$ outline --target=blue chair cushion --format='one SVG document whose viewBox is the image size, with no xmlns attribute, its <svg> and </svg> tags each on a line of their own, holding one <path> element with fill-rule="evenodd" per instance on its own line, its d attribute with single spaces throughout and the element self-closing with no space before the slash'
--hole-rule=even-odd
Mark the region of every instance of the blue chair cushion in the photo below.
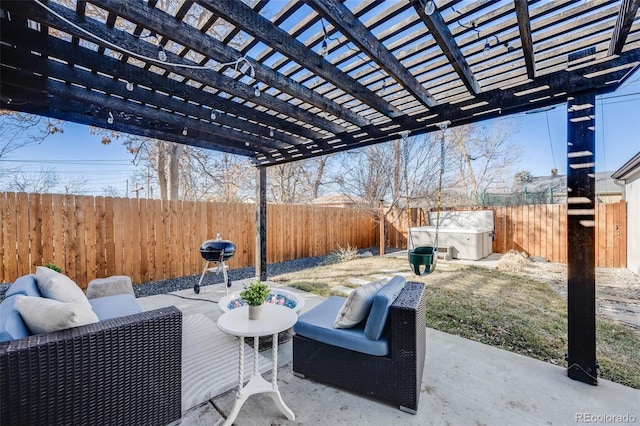
<svg viewBox="0 0 640 426">
<path fill-rule="evenodd" d="M 389 352 L 389 345 L 388 336 L 384 336 L 377 340 L 371 340 L 366 337 L 364 333 L 364 325 L 360 324 L 351 328 L 334 328 L 333 323 L 346 298 L 337 296 L 332 296 L 306 313 L 300 316 L 293 329 L 296 334 L 327 344 L 344 348 L 350 350 L 377 356 L 386 356 Z"/>
<path fill-rule="evenodd" d="M 372 340 L 379 340 L 383 334 L 387 321 L 389 308 L 398 296 L 406 284 L 406 279 L 399 276 L 395 276 L 374 296 L 372 305 L 364 330 L 366 337 Z"/>
<path fill-rule="evenodd" d="M 133 295 L 127 294 L 119 294 L 117 295 L 109 296 L 88 300 L 93 310 L 99 319 L 101 321 L 113 318 L 126 316 L 142 312 L 142 308 L 141 307 Z"/>
<path fill-rule="evenodd" d="M 6 299 L 7 298 L 16 294 L 21 294 L 21 295 L 37 297 L 43 297 L 37 285 L 36 278 L 34 274 L 29 274 L 20 277 L 13 283 L 9 286 L 5 294 Z"/>
<path fill-rule="evenodd" d="M 15 306 L 17 299 L 14 294 L 13 296 L 5 298 L 0 304 L 0 342 L 5 342 L 26 337 L 30 335 L 29 331 L 21 316 Z"/>
</svg>

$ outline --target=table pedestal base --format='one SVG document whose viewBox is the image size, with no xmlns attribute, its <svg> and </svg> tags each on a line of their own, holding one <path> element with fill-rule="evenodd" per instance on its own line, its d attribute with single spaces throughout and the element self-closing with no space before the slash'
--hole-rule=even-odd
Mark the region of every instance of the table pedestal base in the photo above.
<svg viewBox="0 0 640 426">
<path fill-rule="evenodd" d="M 250 396 L 260 393 L 265 393 L 274 401 L 278 409 L 290 420 L 295 420 L 295 416 L 293 412 L 284 402 L 277 386 L 277 358 L 278 342 L 277 333 L 272 336 L 272 379 L 270 383 L 265 380 L 258 371 L 259 355 L 258 337 L 254 337 L 254 371 L 248 383 L 243 387 L 244 367 L 244 338 L 239 336 L 239 383 L 235 401 L 232 410 L 223 426 L 228 426 L 232 425 L 238 414 L 241 408 Z"/>
</svg>

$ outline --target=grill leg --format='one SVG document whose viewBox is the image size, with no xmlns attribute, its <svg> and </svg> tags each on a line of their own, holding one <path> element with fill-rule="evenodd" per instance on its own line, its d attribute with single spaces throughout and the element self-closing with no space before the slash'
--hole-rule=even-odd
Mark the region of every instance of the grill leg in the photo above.
<svg viewBox="0 0 640 426">
<path fill-rule="evenodd" d="M 194 292 L 195 294 L 199 294 L 200 288 L 200 286 L 207 271 L 209 263 L 209 261 L 206 261 L 204 269 L 199 281 L 198 284 L 194 285 Z"/>
<path fill-rule="evenodd" d="M 224 262 L 221 262 L 222 271 L 223 273 L 225 290 L 227 295 L 228 295 L 228 288 L 229 288 L 231 284 L 229 281 L 226 265 L 225 266 Z"/>
</svg>

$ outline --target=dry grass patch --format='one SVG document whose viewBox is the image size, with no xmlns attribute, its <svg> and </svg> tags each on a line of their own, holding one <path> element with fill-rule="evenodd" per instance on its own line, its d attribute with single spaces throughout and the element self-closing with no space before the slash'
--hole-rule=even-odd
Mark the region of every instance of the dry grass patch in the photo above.
<svg viewBox="0 0 640 426">
<path fill-rule="evenodd" d="M 565 299 L 552 289 L 548 283 L 514 273 L 441 261 L 435 272 L 426 276 L 411 275 L 407 279 L 427 283 L 427 326 L 432 328 L 545 361 L 565 366 L 564 355 L 567 350 L 567 307 Z M 617 323 L 599 316 L 597 322 L 597 355 L 601 368 L 599 377 L 640 389 L 640 331 L 629 326 Z M 272 278 L 286 285 L 314 292 L 313 288 L 322 289 L 316 293 L 326 296 L 333 294 L 331 288 L 337 286 L 350 286 L 349 279 L 356 278 L 371 281 L 376 279 L 373 275 L 393 271 L 410 272 L 407 259 L 375 257 L 358 259 L 337 264 L 321 266 Z"/>
<path fill-rule="evenodd" d="M 510 251 L 503 255 L 498 261 L 496 267 L 498 270 L 510 272 L 519 272 L 523 270 L 527 265 L 531 261 L 525 253 L 521 253 L 514 250 L 510 250 Z"/>
</svg>

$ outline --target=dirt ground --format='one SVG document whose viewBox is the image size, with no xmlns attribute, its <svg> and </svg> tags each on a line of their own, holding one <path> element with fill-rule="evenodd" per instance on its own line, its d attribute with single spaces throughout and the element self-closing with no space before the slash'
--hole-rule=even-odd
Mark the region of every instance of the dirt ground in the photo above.
<svg viewBox="0 0 640 426">
<path fill-rule="evenodd" d="M 640 328 L 640 277 L 627 269 L 613 268 L 596 268 L 596 282 L 597 312 L 611 318 Z M 522 265 L 522 269 L 516 272 L 550 283 L 553 289 L 566 298 L 567 290 L 567 265 L 558 263 L 538 262 L 528 259 Z"/>
</svg>

